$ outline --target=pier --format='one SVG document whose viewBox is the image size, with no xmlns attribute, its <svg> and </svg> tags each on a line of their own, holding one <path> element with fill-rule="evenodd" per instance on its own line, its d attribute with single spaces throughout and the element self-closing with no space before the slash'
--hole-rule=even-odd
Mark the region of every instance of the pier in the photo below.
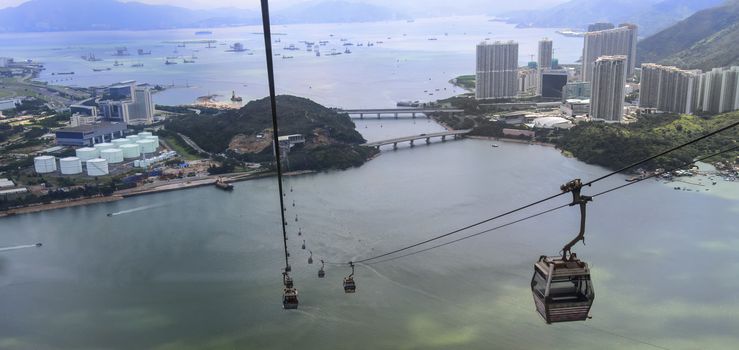
<svg viewBox="0 0 739 350">
<path fill-rule="evenodd" d="M 379 141 L 365 143 L 361 146 L 370 147 L 374 147 L 378 149 L 382 146 L 392 144 L 394 149 L 397 149 L 397 144 L 403 142 L 410 142 L 410 146 L 414 147 L 414 141 L 425 139 L 425 143 L 428 144 L 431 142 L 431 138 L 439 137 L 444 143 L 447 137 L 453 137 L 453 139 L 461 138 L 473 130 L 471 129 L 467 129 L 465 130 L 458 130 L 424 134 L 402 137 Z"/>
</svg>

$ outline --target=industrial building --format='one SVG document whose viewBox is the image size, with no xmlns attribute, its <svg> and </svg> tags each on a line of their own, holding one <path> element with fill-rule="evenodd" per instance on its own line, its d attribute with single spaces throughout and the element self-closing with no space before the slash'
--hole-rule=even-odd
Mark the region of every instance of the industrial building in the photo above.
<svg viewBox="0 0 739 350">
<path fill-rule="evenodd" d="M 79 146 L 91 146 L 95 144 L 110 141 L 118 137 L 123 137 L 127 126 L 125 123 L 115 122 L 100 122 L 92 124 L 76 126 L 76 127 L 63 128 L 56 131 L 56 142 L 58 145 Z"/>
<path fill-rule="evenodd" d="M 563 88 L 562 98 L 563 102 L 572 99 L 590 99 L 591 95 L 591 82 L 568 82 Z"/>
<path fill-rule="evenodd" d="M 154 114 L 154 105 L 149 87 L 145 85 L 136 85 L 136 81 L 125 81 L 106 88 L 104 95 L 98 102 L 103 118 L 108 121 L 112 121 L 123 122 L 129 124 L 148 124 L 152 123 Z"/>
<path fill-rule="evenodd" d="M 565 70 L 543 69 L 541 72 L 539 87 L 539 94 L 543 97 L 560 99 L 563 93 L 563 89 L 568 81 L 568 72 Z"/>
<path fill-rule="evenodd" d="M 635 68 L 636 52 L 638 29 L 636 25 L 630 24 L 622 24 L 619 28 L 590 32 L 585 33 L 582 64 L 582 80 L 588 82 L 592 81 L 594 64 L 597 59 L 602 56 L 608 56 L 621 55 L 626 57 L 627 76 L 632 76 Z"/>
<path fill-rule="evenodd" d="M 622 122 L 624 113 L 623 112 L 625 95 L 625 91 L 628 57 L 621 55 L 619 56 L 603 56 L 594 62 L 592 80 L 592 93 L 590 111 L 590 116 L 594 119 L 598 119 L 613 122 Z"/>
<path fill-rule="evenodd" d="M 476 99 L 490 99 L 515 98 L 518 93 L 518 43 L 510 41 L 508 42 L 497 42 L 490 44 L 485 42 L 477 45 L 476 54 L 476 91 L 475 95 Z"/>
<path fill-rule="evenodd" d="M 589 115 L 590 111 L 590 99 L 568 99 L 560 106 L 560 110 L 561 114 L 567 117 L 573 118 L 573 117 Z"/>
</svg>

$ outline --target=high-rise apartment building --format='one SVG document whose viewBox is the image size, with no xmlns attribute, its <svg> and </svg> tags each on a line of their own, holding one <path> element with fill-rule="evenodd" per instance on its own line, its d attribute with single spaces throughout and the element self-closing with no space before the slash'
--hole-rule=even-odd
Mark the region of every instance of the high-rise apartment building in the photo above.
<svg viewBox="0 0 739 350">
<path fill-rule="evenodd" d="M 622 55 L 627 57 L 627 75 L 630 76 L 634 73 L 636 54 L 636 49 L 638 30 L 637 26 L 632 24 L 622 24 L 619 28 L 585 33 L 582 64 L 582 75 L 583 81 L 591 81 L 593 73 L 593 64 L 599 57 L 603 56 Z"/>
<path fill-rule="evenodd" d="M 639 106 L 643 108 L 653 108 L 661 111 L 675 113 L 693 113 L 698 107 L 698 101 L 696 97 L 700 88 L 700 71 L 692 71 L 682 70 L 675 67 L 648 63 L 642 65 Z"/>
<path fill-rule="evenodd" d="M 496 42 L 492 44 L 484 43 L 477 44 L 476 57 L 476 99 L 512 98 L 517 96 L 518 90 L 518 43 L 510 41 L 504 43 L 500 42 Z"/>
<path fill-rule="evenodd" d="M 615 28 L 614 24 L 613 23 L 605 22 L 598 22 L 600 23 L 595 23 L 588 25 L 588 32 L 607 30 Z"/>
<path fill-rule="evenodd" d="M 129 124 L 149 124 L 153 121 L 154 107 L 150 89 L 146 86 L 136 85 L 135 81 L 126 81 L 108 87 L 98 103 L 101 112 L 105 120 L 112 121 L 123 122 Z"/>
<path fill-rule="evenodd" d="M 551 40 L 545 38 L 545 39 L 539 41 L 538 46 L 538 69 L 548 69 L 552 68 L 552 60 L 553 44 Z"/>
<path fill-rule="evenodd" d="M 590 111 L 590 116 L 595 119 L 599 119 L 607 121 L 619 122 L 623 120 L 623 114 L 627 68 L 627 57 L 622 55 L 617 56 L 601 56 L 593 63 L 592 86 L 592 93 Z"/>
</svg>

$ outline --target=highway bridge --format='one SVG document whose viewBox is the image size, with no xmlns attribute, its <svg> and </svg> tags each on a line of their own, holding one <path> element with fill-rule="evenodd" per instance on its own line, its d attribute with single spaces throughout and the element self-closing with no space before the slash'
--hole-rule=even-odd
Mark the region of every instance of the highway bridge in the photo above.
<svg viewBox="0 0 739 350">
<path fill-rule="evenodd" d="M 428 113 L 448 113 L 452 115 L 456 114 L 460 114 L 464 112 L 464 109 L 448 108 L 387 108 L 385 109 L 337 109 L 337 112 L 342 113 L 346 113 L 355 118 L 363 119 L 365 114 L 372 115 L 376 115 L 377 119 L 379 119 L 384 116 L 392 116 L 397 119 L 401 115 L 409 115 L 415 119 L 417 114 L 423 114 L 428 118 Z"/>
<path fill-rule="evenodd" d="M 386 145 L 392 144 L 394 149 L 397 149 L 397 144 L 401 142 L 410 142 L 410 146 L 413 147 L 414 145 L 414 141 L 424 139 L 427 144 L 429 144 L 431 138 L 437 137 L 441 138 L 442 142 L 446 141 L 446 137 L 450 136 L 455 139 L 460 138 L 472 131 L 472 129 L 468 129 L 464 130 L 459 130 L 431 133 L 422 134 L 410 136 L 396 138 L 385 140 L 366 143 L 361 146 L 368 147 L 374 147 L 379 149 L 381 146 Z"/>
</svg>

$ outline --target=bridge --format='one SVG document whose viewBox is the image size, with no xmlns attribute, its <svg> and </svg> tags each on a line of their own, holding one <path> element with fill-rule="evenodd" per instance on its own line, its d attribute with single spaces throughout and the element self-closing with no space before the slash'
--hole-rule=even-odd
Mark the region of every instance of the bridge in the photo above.
<svg viewBox="0 0 739 350">
<path fill-rule="evenodd" d="M 463 113 L 465 109 L 445 108 L 389 108 L 385 109 L 337 109 L 337 113 L 346 113 L 352 116 L 359 116 L 359 119 L 363 119 L 365 114 L 374 115 L 379 119 L 384 115 L 391 115 L 397 119 L 399 115 L 411 115 L 413 119 L 416 118 L 416 114 L 424 114 L 428 118 L 428 113 L 448 113 L 452 115 L 459 113 Z"/>
<path fill-rule="evenodd" d="M 394 149 L 397 149 L 397 144 L 401 142 L 410 142 L 410 146 L 414 148 L 414 141 L 418 140 L 425 139 L 426 144 L 430 144 L 430 139 L 434 137 L 441 137 L 442 142 L 446 141 L 446 137 L 451 136 L 455 139 L 460 138 L 472 131 L 472 129 L 468 129 L 464 130 L 459 130 L 422 134 L 416 135 L 396 138 L 385 140 L 366 143 L 361 145 L 367 147 L 374 147 L 378 149 L 382 146 L 392 144 Z"/>
</svg>

